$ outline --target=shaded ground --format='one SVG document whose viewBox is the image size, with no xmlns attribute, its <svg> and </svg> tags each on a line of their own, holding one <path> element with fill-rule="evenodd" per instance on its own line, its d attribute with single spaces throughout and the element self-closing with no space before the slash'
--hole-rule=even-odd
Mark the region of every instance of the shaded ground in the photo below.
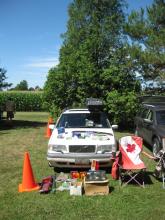
<svg viewBox="0 0 165 220">
<path fill-rule="evenodd" d="M 4 116 L 3 120 L 0 121 L 0 131 L 12 129 L 29 128 L 35 128 L 39 127 L 46 126 L 46 122 L 45 118 L 48 117 L 48 113 L 44 112 L 39 112 L 41 113 L 35 112 L 17 112 L 15 115 L 14 119 L 11 121 L 7 120 Z"/>
<path fill-rule="evenodd" d="M 29 121 L 17 120 L 13 120 L 12 122 L 4 120 L 0 122 L 0 130 L 16 129 L 21 128 L 27 128 L 34 127 L 32 128 L 36 127 L 34 128 L 44 126 L 47 124 L 44 122 L 37 122 Z"/>
</svg>

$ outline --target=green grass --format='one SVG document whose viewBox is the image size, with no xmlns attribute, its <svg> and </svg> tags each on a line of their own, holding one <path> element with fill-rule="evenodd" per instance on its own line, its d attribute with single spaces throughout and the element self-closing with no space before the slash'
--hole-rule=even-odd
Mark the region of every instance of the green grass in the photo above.
<svg viewBox="0 0 165 220">
<path fill-rule="evenodd" d="M 108 174 L 111 193 L 107 196 L 102 196 L 88 197 L 84 195 L 81 197 L 70 196 L 68 192 L 57 192 L 53 194 L 40 195 L 38 192 L 18 193 L 18 186 L 22 181 L 22 170 L 24 154 L 25 150 L 29 152 L 35 178 L 37 182 L 40 182 L 43 177 L 54 174 L 53 169 L 49 167 L 46 159 L 47 143 L 48 141 L 45 137 L 46 124 L 48 117 L 47 113 L 27 113 L 16 113 L 12 128 L 10 125 L 0 126 L 0 199 L 0 219 L 6 220 L 10 219 L 15 220 L 21 220 L 28 219 L 32 220 L 49 219 L 67 220 L 82 219 L 113 219 L 117 220 L 142 219 L 146 220 L 165 219 L 165 190 L 162 189 L 162 183 L 157 180 L 151 175 L 154 170 L 155 162 L 143 156 L 143 159 L 147 167 L 149 181 L 146 185 L 145 189 L 132 185 L 122 188 L 119 185 L 118 181 L 112 180 L 111 176 Z M 116 136 L 119 137 L 129 134 L 129 132 L 116 132 Z M 145 148 L 146 152 L 150 152 L 149 150 Z"/>
</svg>

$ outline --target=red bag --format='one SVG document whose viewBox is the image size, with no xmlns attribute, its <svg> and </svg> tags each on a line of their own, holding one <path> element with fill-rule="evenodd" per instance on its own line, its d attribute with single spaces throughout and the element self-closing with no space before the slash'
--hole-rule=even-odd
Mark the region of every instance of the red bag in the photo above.
<svg viewBox="0 0 165 220">
<path fill-rule="evenodd" d="M 118 165 L 119 161 L 119 157 L 116 157 L 115 161 L 114 161 L 112 166 L 111 173 L 112 178 L 116 180 L 119 179 L 119 163 Z"/>
</svg>

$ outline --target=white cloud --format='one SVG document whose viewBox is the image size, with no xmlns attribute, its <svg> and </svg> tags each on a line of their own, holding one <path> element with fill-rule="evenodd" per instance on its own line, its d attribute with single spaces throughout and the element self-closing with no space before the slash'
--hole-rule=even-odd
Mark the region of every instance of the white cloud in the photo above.
<svg viewBox="0 0 165 220">
<path fill-rule="evenodd" d="M 41 69 L 42 70 L 34 69 L 30 70 L 23 70 L 25 71 L 20 70 L 15 77 L 13 74 L 11 77 L 8 77 L 8 82 L 12 82 L 13 84 L 14 85 L 11 87 L 15 87 L 20 81 L 25 80 L 28 82 L 28 86 L 31 87 L 35 87 L 36 85 L 40 85 L 38 86 L 43 87 L 44 84 L 46 80 L 48 74 L 46 70 L 45 72 Z"/>
<path fill-rule="evenodd" d="M 43 87 L 47 77 L 49 69 L 56 66 L 59 62 L 58 57 L 59 56 L 55 54 L 51 54 L 47 53 L 47 56 L 33 57 L 29 57 L 24 59 L 22 65 L 20 65 L 16 72 L 18 72 L 14 75 L 13 73 L 10 80 L 13 82 L 13 86 L 14 86 L 22 80 L 27 80 L 29 87 L 35 87 L 36 85 L 40 85 L 38 86 Z"/>
<path fill-rule="evenodd" d="M 54 57 L 46 57 L 44 58 L 35 58 L 28 63 L 24 65 L 24 67 L 31 68 L 50 68 L 55 66 L 58 65 L 59 61 L 58 62 L 58 58 Z"/>
</svg>

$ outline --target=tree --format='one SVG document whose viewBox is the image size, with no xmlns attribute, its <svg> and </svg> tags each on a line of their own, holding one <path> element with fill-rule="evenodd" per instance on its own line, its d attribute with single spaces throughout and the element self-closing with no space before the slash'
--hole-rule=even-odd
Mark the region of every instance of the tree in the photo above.
<svg viewBox="0 0 165 220">
<path fill-rule="evenodd" d="M 36 90 L 32 87 L 31 87 L 27 90 L 31 91 L 35 91 Z"/>
<path fill-rule="evenodd" d="M 67 27 L 67 31 L 63 36 L 64 41 L 60 51 L 59 63 L 58 70 L 55 71 L 54 76 L 54 80 L 58 75 L 60 78 L 59 82 L 65 91 L 65 105 L 61 108 L 71 105 L 75 102 L 82 102 L 84 98 L 90 96 L 97 97 L 102 94 L 102 90 L 100 87 L 100 77 L 103 70 L 108 67 L 110 61 L 109 61 L 115 49 L 119 47 L 121 43 L 121 34 L 122 24 L 124 20 L 124 14 L 122 10 L 122 1 L 118 0 L 108 1 L 110 0 L 74 0 L 69 7 L 69 19 Z M 60 74 L 56 74 L 59 70 Z M 57 95 L 60 97 L 61 93 Z"/>
<path fill-rule="evenodd" d="M 6 72 L 7 72 L 4 68 L 0 68 L 0 91 L 1 91 L 5 88 L 11 87 L 12 83 L 8 83 L 4 81 L 7 79 L 6 74 Z"/>
<path fill-rule="evenodd" d="M 49 70 L 49 74 L 48 75 L 47 80 L 44 87 L 44 99 L 46 100 L 45 107 L 47 109 L 48 109 L 53 112 L 54 111 L 59 113 L 60 111 L 60 109 L 67 107 L 66 102 L 66 97 L 65 84 L 64 86 L 65 81 L 63 79 L 63 75 L 58 68 L 53 68 Z"/>
<path fill-rule="evenodd" d="M 110 93 L 115 90 L 119 90 L 120 97 L 130 91 L 139 91 L 139 85 L 135 79 L 134 66 L 129 58 L 130 56 L 127 45 L 124 42 L 123 31 L 123 27 L 125 19 L 123 11 L 123 0 L 74 0 L 69 7 L 69 18 L 66 32 L 63 36 L 63 44 L 60 50 L 59 65 L 55 68 L 50 70 L 45 85 L 45 97 L 47 102 L 50 107 L 54 105 L 58 108 L 62 109 L 68 106 L 72 106 L 78 103 L 83 104 L 86 98 L 88 97 L 103 98 L 108 109 Z"/>
<path fill-rule="evenodd" d="M 38 86 L 35 86 L 34 90 L 37 91 L 42 91 L 42 87 L 41 89 L 40 86 L 36 85 Z"/>
<path fill-rule="evenodd" d="M 137 63 L 139 67 L 138 72 L 141 73 L 144 79 L 155 79 L 156 77 L 160 77 L 165 80 L 165 15 L 165 0 L 154 0 L 152 5 L 146 8 L 146 12 L 143 8 L 139 11 L 133 11 L 129 17 L 126 26 L 125 30 L 129 35 L 132 41 L 131 53 L 133 58 Z"/>
<path fill-rule="evenodd" d="M 114 123 L 119 124 L 120 126 L 129 128 L 133 126 L 134 117 L 138 109 L 139 104 L 138 102 L 137 95 L 140 91 L 140 81 L 136 79 L 136 67 L 133 62 L 130 56 L 129 51 L 126 44 L 124 46 L 115 51 L 111 58 L 111 62 L 108 68 L 103 71 L 102 76 L 102 84 L 101 82 L 103 95 L 105 102 L 105 106 L 110 116 Z"/>
<path fill-rule="evenodd" d="M 19 81 L 21 82 L 15 86 L 17 87 L 14 88 L 14 90 L 27 91 L 28 89 L 28 84 L 26 80 L 22 80 L 23 81 Z"/>
<path fill-rule="evenodd" d="M 122 5 L 120 0 L 111 1 L 105 0 L 98 1 L 98 0 L 78 0 L 73 2 L 70 6 L 69 11 L 69 16 L 68 27 L 67 31 L 64 36 L 64 43 L 61 49 L 60 58 L 60 66 L 62 70 L 65 74 L 65 79 L 70 82 L 68 90 L 69 94 L 77 94 L 72 96 L 70 101 L 75 100 L 79 102 L 85 99 L 82 98 L 91 96 L 95 97 L 102 96 L 102 90 L 100 87 L 101 75 L 104 69 L 108 67 L 110 62 L 110 59 L 116 48 L 120 47 L 121 43 L 121 32 L 122 26 L 124 19 L 124 14 L 122 10 Z"/>
</svg>

